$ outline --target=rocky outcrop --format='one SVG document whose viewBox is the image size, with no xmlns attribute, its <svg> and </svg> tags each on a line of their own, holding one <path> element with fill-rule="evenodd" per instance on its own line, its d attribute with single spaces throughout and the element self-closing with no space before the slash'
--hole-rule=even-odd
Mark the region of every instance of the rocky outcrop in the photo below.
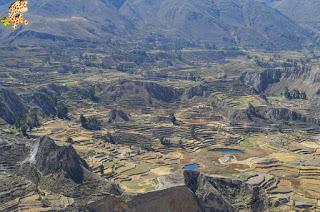
<svg viewBox="0 0 320 212">
<path fill-rule="evenodd" d="M 186 186 L 196 195 L 199 205 L 202 211 L 215 211 L 219 212 L 232 211 L 238 211 L 240 208 L 249 211 L 264 211 L 268 206 L 268 201 L 267 197 L 262 194 L 259 187 L 255 187 L 243 182 L 243 181 L 226 178 L 212 177 L 206 176 L 196 171 L 185 171 L 184 173 Z"/>
<path fill-rule="evenodd" d="M 117 185 L 113 184 L 90 171 L 85 161 L 81 159 L 72 146 L 59 144 L 48 138 L 44 137 L 36 141 L 21 137 L 15 137 L 9 134 L 1 134 L 4 136 L 0 140 L 0 180 L 1 184 L 0 189 L 0 211 L 9 211 L 16 210 L 11 203 L 14 202 L 16 208 L 21 203 L 22 208 L 24 203 L 16 200 L 18 198 L 28 198 L 33 195 L 39 195 L 39 199 L 33 200 L 32 204 L 38 205 L 38 200 L 46 199 L 49 206 L 45 206 L 48 210 L 59 211 L 78 211 L 84 208 L 88 202 L 97 201 L 103 196 L 117 196 L 123 194 Z M 54 196 L 54 199 L 47 198 L 47 194 Z M 68 197 L 68 201 L 65 205 L 64 197 Z M 33 208 L 24 208 L 24 210 L 33 210 Z M 56 197 L 61 198 L 61 203 Z M 66 208 L 67 204 L 70 207 Z"/>
<path fill-rule="evenodd" d="M 157 191 L 149 192 L 144 194 L 140 194 L 133 196 L 124 196 L 120 198 L 108 196 L 96 202 L 90 203 L 88 206 L 89 211 L 96 212 L 104 211 L 113 212 L 165 212 L 200 212 L 201 210 L 198 205 L 197 200 L 192 192 L 185 186 L 177 186 Z"/>
<path fill-rule="evenodd" d="M 232 123 L 236 123 L 251 122 L 265 124 L 277 123 L 290 122 L 290 121 L 298 123 L 300 122 L 313 125 L 318 125 L 320 124 L 320 120 L 317 119 L 309 116 L 304 115 L 296 111 L 293 111 L 287 108 L 283 108 L 261 107 L 254 107 L 253 105 L 249 104 L 248 108 L 243 110 L 239 110 L 233 111 L 229 117 L 229 121 Z"/>
<path fill-rule="evenodd" d="M 182 91 L 171 87 L 163 86 L 159 84 L 151 82 L 144 82 L 143 85 L 144 87 L 152 98 L 166 102 L 172 102 L 176 100 L 182 95 Z"/>
<path fill-rule="evenodd" d="M 263 211 L 268 208 L 268 198 L 263 195 L 259 188 L 248 184 L 239 180 L 234 180 L 226 178 L 210 177 L 204 175 L 196 171 L 184 171 L 184 184 L 173 186 L 160 190 L 132 196 L 123 196 L 122 199 L 107 197 L 96 202 L 89 204 L 88 209 L 91 211 L 110 211 L 147 212 L 151 211 L 158 212 L 166 211 L 167 212 L 199 212 L 204 211 L 213 212 L 228 212 L 237 211 L 241 209 L 248 211 Z M 110 207 L 112 204 L 113 208 Z"/>
<path fill-rule="evenodd" d="M 242 110 L 235 110 L 230 113 L 229 118 L 228 118 L 231 123 L 251 122 L 259 123 L 260 122 L 266 123 L 270 123 L 268 119 L 265 117 L 263 113 L 261 113 L 261 109 L 253 106 L 252 104 L 249 104 L 247 108 Z"/>
<path fill-rule="evenodd" d="M 89 201 L 95 201 L 99 199 L 98 196 L 104 194 L 104 195 L 109 194 L 120 195 L 122 192 L 117 185 L 111 183 L 101 178 L 92 172 L 87 164 L 77 153 L 71 145 L 58 143 L 47 137 L 43 137 L 35 141 L 31 147 L 28 156 L 16 170 L 16 174 L 25 178 L 37 185 L 41 189 L 56 193 L 60 193 L 67 196 L 72 197 L 77 199 L 79 205 L 85 204 Z"/>
<path fill-rule="evenodd" d="M 130 120 L 130 118 L 128 114 L 121 110 L 118 110 L 114 109 L 109 113 L 109 117 L 108 122 L 111 123 L 119 121 L 124 121 L 126 122 Z"/>
<path fill-rule="evenodd" d="M 47 137 L 43 137 L 36 142 L 33 147 L 30 156 L 30 160 L 41 173 L 46 176 L 46 175 L 59 174 L 63 174 L 64 177 L 72 180 L 76 183 L 82 183 L 84 180 L 84 169 L 89 169 L 89 167 L 85 161 L 79 156 L 71 145 L 59 145 L 51 139 Z"/>
<path fill-rule="evenodd" d="M 185 183 L 188 188 L 195 194 L 199 202 L 198 203 L 202 211 L 207 211 L 228 212 L 233 211 L 235 210 L 230 202 L 211 184 L 204 176 L 197 172 L 187 171 L 184 173 L 185 177 Z"/>
<path fill-rule="evenodd" d="M 172 123 L 172 119 L 168 116 L 160 115 L 162 116 L 157 116 L 152 118 L 151 121 L 157 123 L 163 122 L 166 123 Z"/>
<path fill-rule="evenodd" d="M 171 103 L 179 99 L 183 93 L 183 90 L 174 88 L 173 87 L 165 86 L 152 82 L 134 81 L 126 80 L 122 80 L 117 84 L 111 85 L 106 87 L 101 93 L 101 100 L 106 103 L 117 102 L 122 106 L 135 107 L 139 107 L 147 105 L 152 105 L 158 103 Z"/>
<path fill-rule="evenodd" d="M 128 207 L 127 211 L 130 212 L 146 212 L 148 211 L 161 212 L 165 211 L 170 212 L 178 212 L 182 211 L 187 212 L 194 212 L 201 211 L 199 205 L 197 204 L 197 200 L 194 196 L 193 192 L 192 192 L 185 186 L 178 186 L 158 191 L 150 192 L 145 194 L 141 194 L 130 198 L 128 202 Z"/>
<path fill-rule="evenodd" d="M 1 88 L 0 89 L 0 117 L 10 124 L 15 124 L 17 121 L 25 116 L 27 112 L 27 109 L 22 100 L 16 93 L 12 90 Z"/>
<path fill-rule="evenodd" d="M 57 96 L 60 94 L 53 90 L 47 88 L 43 88 L 34 92 L 33 93 L 31 99 L 30 99 L 32 103 L 33 103 L 38 107 L 39 107 L 44 114 L 45 115 L 47 116 L 54 115 L 56 114 Z"/>
<path fill-rule="evenodd" d="M 200 96 L 201 97 L 206 95 L 206 91 L 208 91 L 208 87 L 205 85 L 198 85 L 193 87 L 192 87 L 186 90 L 185 93 L 186 97 L 189 99 L 190 99 L 196 96 Z"/>
<path fill-rule="evenodd" d="M 16 94 L 14 90 L 2 88 L 0 88 L 0 117 L 4 120 L 9 124 L 15 124 L 18 126 L 25 123 L 29 116 L 33 117 L 36 115 L 41 115 L 45 116 L 56 115 L 57 109 L 58 100 L 62 92 L 66 91 L 66 88 L 55 84 L 50 84 L 45 87 L 32 91 L 32 92 L 20 95 Z"/>
<path fill-rule="evenodd" d="M 270 70 L 265 70 L 259 73 L 260 72 L 247 72 L 243 74 L 240 78 L 241 81 L 246 85 L 250 87 L 253 87 L 256 91 L 260 93 L 261 92 L 268 88 L 269 85 L 275 83 L 279 82 L 281 80 L 282 74 L 280 69 L 268 69 Z"/>
<path fill-rule="evenodd" d="M 268 119 L 277 121 L 281 120 L 286 121 L 299 121 L 306 122 L 308 118 L 299 113 L 294 111 L 292 111 L 287 108 L 271 108 L 267 110 L 265 115 Z"/>
</svg>

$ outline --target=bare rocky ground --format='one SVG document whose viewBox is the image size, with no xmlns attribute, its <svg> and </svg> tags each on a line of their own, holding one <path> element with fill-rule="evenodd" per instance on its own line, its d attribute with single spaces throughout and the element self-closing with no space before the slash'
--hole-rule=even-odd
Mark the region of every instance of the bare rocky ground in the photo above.
<svg viewBox="0 0 320 212">
<path fill-rule="evenodd" d="M 161 58 L 166 52 L 159 53 L 157 61 L 145 62 L 138 67 L 119 71 L 116 67 L 102 67 L 102 58 L 109 58 L 107 53 L 94 54 L 89 57 L 81 57 L 66 52 L 70 57 L 67 62 L 61 57 L 55 57 L 39 50 L 28 58 L 12 53 L 17 58 L 26 63 L 25 68 L 22 63 L 9 65 L 5 62 L 13 56 L 7 50 L 1 59 L 0 78 L 0 158 L 0 211 L 50 211 L 54 210 L 133 211 L 284 211 L 296 210 L 319 211 L 320 162 L 318 85 L 317 71 L 319 62 L 317 57 L 296 52 L 270 53 L 241 51 L 236 54 L 225 52 L 223 57 L 207 59 L 208 50 L 191 49 L 182 50 L 178 60 L 168 62 L 168 58 Z M 22 116 L 29 120 L 34 110 L 42 124 L 31 129 L 25 138 L 14 126 L 18 120 L 12 117 Z M 83 128 L 79 120 L 81 114 L 88 118 L 95 117 L 99 123 L 99 128 L 93 130 Z M 285 98 L 284 93 L 286 86 L 290 92 L 295 89 L 306 93 L 307 98 Z M 54 117 L 58 109 L 58 102 L 63 103 L 69 110 L 68 118 L 63 119 Z M 198 164 L 198 172 L 183 171 L 183 167 L 190 163 Z M 86 64 L 82 63 L 81 58 L 91 58 Z M 73 66 L 62 69 L 63 65 L 68 62 Z"/>
</svg>

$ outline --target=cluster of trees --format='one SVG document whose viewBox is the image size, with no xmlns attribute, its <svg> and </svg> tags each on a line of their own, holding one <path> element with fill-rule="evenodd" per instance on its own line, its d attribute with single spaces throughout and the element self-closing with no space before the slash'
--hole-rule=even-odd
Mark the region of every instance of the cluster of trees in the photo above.
<svg viewBox="0 0 320 212">
<path fill-rule="evenodd" d="M 141 143 L 141 148 L 147 151 L 152 151 L 153 149 L 152 145 L 150 144 L 143 143 L 142 145 Z"/>
<path fill-rule="evenodd" d="M 197 82 L 195 81 L 201 81 L 201 77 L 198 73 L 192 72 L 190 72 L 186 77 L 187 80 L 193 81 Z"/>
<path fill-rule="evenodd" d="M 272 68 L 281 67 L 287 71 L 292 69 L 293 68 L 295 70 L 306 71 L 311 69 L 311 66 L 307 64 L 311 62 L 311 60 L 307 58 L 305 59 L 298 59 L 300 60 L 294 59 L 287 59 L 284 61 L 280 60 L 280 56 L 276 55 L 272 55 L 274 56 L 268 59 L 260 58 L 259 58 L 256 56 L 247 56 L 248 59 L 254 59 L 254 60 L 256 64 L 257 65 L 263 68 Z"/>
<path fill-rule="evenodd" d="M 99 97 L 96 94 L 96 90 L 97 90 L 95 86 L 89 86 L 89 88 L 81 88 L 77 90 L 77 94 L 78 93 L 84 98 L 90 99 L 90 100 L 94 102 L 98 102 L 99 101 Z"/>
<path fill-rule="evenodd" d="M 128 63 L 120 63 L 120 64 L 116 66 L 116 70 L 120 72 L 124 72 L 127 73 L 132 74 L 136 72 L 137 68 L 136 64 L 127 62 Z"/>
<path fill-rule="evenodd" d="M 82 114 L 81 113 L 80 118 L 81 126 L 86 129 L 91 130 L 100 130 L 101 128 L 101 122 L 95 117 L 91 117 L 87 118 Z"/>
<path fill-rule="evenodd" d="M 307 99 L 307 96 L 305 92 L 304 91 L 300 91 L 297 89 L 293 89 L 292 91 L 288 91 L 290 90 L 286 87 L 283 94 L 287 99 Z"/>
<path fill-rule="evenodd" d="M 163 136 L 160 138 L 160 143 L 165 146 L 167 146 L 171 145 L 171 143 L 170 139 L 167 138 Z"/>
<path fill-rule="evenodd" d="M 273 61 L 272 59 L 268 60 L 266 60 L 262 58 L 257 58 L 257 56 L 254 60 L 257 65 L 263 68 L 270 68 L 274 67 Z"/>
<path fill-rule="evenodd" d="M 113 144 L 118 144 L 118 142 L 115 136 L 113 136 L 109 131 L 108 133 L 102 136 L 102 140 L 105 142 Z"/>
<path fill-rule="evenodd" d="M 100 67 L 101 65 L 101 64 L 97 55 L 93 54 L 80 54 L 79 59 L 81 64 L 82 64 L 89 67 Z"/>
</svg>

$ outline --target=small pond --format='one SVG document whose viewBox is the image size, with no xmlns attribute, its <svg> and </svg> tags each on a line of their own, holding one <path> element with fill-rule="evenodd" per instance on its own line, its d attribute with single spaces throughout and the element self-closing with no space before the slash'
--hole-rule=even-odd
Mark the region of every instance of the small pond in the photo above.
<svg viewBox="0 0 320 212">
<path fill-rule="evenodd" d="M 199 168 L 199 164 L 195 163 L 189 163 L 191 164 L 186 164 L 183 166 L 183 170 L 189 170 L 194 171 L 198 169 Z"/>
<path fill-rule="evenodd" d="M 214 148 L 216 149 L 212 149 L 209 151 L 214 151 L 221 152 L 227 154 L 232 154 L 243 153 L 243 151 L 239 149 L 225 148 Z"/>
</svg>

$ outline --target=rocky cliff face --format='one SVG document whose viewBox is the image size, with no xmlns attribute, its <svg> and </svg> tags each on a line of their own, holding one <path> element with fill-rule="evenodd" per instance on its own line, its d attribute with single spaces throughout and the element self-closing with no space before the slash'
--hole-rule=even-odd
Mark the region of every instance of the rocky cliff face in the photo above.
<svg viewBox="0 0 320 212">
<path fill-rule="evenodd" d="M 255 187 L 241 181 L 224 178 L 208 177 L 196 171 L 184 171 L 184 185 L 179 185 L 161 190 L 133 196 L 123 197 L 121 200 L 108 197 L 99 201 L 89 204 L 89 210 L 98 212 L 107 210 L 111 212 L 115 211 L 144 212 L 152 211 L 159 212 L 167 211 L 168 212 L 194 212 L 209 211 L 220 212 L 237 211 L 241 208 L 247 211 L 264 211 L 268 206 L 268 200 L 262 193 L 258 187 Z M 110 205 L 116 205 L 112 210 Z"/>
<path fill-rule="evenodd" d="M 265 124 L 278 123 L 289 122 L 304 123 L 312 125 L 319 125 L 320 121 L 318 119 L 308 116 L 302 114 L 296 111 L 293 111 L 287 108 L 283 108 L 261 107 L 254 107 L 254 106 L 250 104 L 247 109 L 234 111 L 230 114 L 229 119 L 231 123 L 252 122 L 256 123 L 257 124 Z"/>
<path fill-rule="evenodd" d="M 137 106 L 150 105 L 155 102 L 162 103 L 170 103 L 180 98 L 183 92 L 182 90 L 167 86 L 164 86 L 153 82 L 131 81 L 127 80 L 119 81 L 119 84 L 113 85 L 108 86 L 107 88 L 102 91 L 101 97 L 102 101 L 107 102 L 112 102 L 116 101 L 123 105 L 127 105 L 133 107 Z"/>
<path fill-rule="evenodd" d="M 117 121 L 129 121 L 130 119 L 129 115 L 123 111 L 122 110 L 118 110 L 114 109 L 110 112 L 108 122 L 111 123 Z"/>
<path fill-rule="evenodd" d="M 239 180 L 235 180 L 226 178 L 213 177 L 209 177 L 195 171 L 185 171 L 184 173 L 186 186 L 195 194 L 202 212 L 203 211 L 219 211 L 223 212 L 228 211 L 236 211 L 240 209 L 245 209 L 249 211 L 261 211 L 265 210 L 268 206 L 268 201 L 266 197 L 262 193 L 258 187 L 255 187 Z"/>
<path fill-rule="evenodd" d="M 309 66 L 303 65 L 298 66 L 288 67 L 281 69 L 268 69 L 261 72 L 246 72 L 241 75 L 240 79 L 246 86 L 251 87 L 255 90 L 260 93 L 265 92 L 278 95 L 282 93 L 285 87 L 292 89 L 296 89 L 305 91 L 309 97 L 317 98 L 317 92 L 320 88 L 319 84 L 320 80 L 320 74 L 318 65 Z"/>
<path fill-rule="evenodd" d="M 39 115 L 43 117 L 46 116 L 56 115 L 57 111 L 57 104 L 63 92 L 67 91 L 67 88 L 53 84 L 34 90 L 29 93 L 18 95 L 15 91 L 10 89 L 0 88 L 0 117 L 5 120 L 9 124 L 15 124 L 19 125 L 25 123 L 29 116 Z"/>
<path fill-rule="evenodd" d="M 282 75 L 281 70 L 275 69 L 274 70 L 270 69 L 271 70 L 266 70 L 259 73 L 260 72 L 248 72 L 244 73 L 241 77 L 241 79 L 245 85 L 252 87 L 258 92 L 260 93 L 261 92 L 268 88 L 269 85 L 275 83 L 280 82 Z"/>
<path fill-rule="evenodd" d="M 45 116 L 56 115 L 57 109 L 56 111 L 57 101 L 60 96 L 62 91 L 60 87 L 53 85 L 49 85 L 51 86 L 41 88 L 31 93 L 29 97 L 28 96 L 28 101 L 33 104 L 40 109 Z"/>
<path fill-rule="evenodd" d="M 60 173 L 66 178 L 73 180 L 76 183 L 82 183 L 84 180 L 84 169 L 89 169 L 89 167 L 85 161 L 81 159 L 74 149 L 71 145 L 63 145 L 59 146 L 51 139 L 47 137 L 43 137 L 33 146 L 30 160 L 40 172 L 44 175 L 48 175 Z"/>
<path fill-rule="evenodd" d="M 27 110 L 22 100 L 14 91 L 6 89 L 0 88 L 0 117 L 4 119 L 6 122 L 10 124 L 14 124 L 19 118 L 23 118 L 26 114 Z"/>
<path fill-rule="evenodd" d="M 20 137 L 13 139 L 13 135 L 8 134 L 8 141 L 4 135 L 0 140 L 0 178 L 1 182 L 0 191 L 0 203 L 2 210 L 7 211 L 15 210 L 11 203 L 6 205 L 7 202 L 15 202 L 14 207 L 21 204 L 14 199 L 24 197 L 32 194 L 41 195 L 39 200 L 33 200 L 37 206 L 41 198 L 46 198 L 47 194 L 60 197 L 67 196 L 70 201 L 65 204 L 63 200 L 57 204 L 53 203 L 49 200 L 48 204 L 56 206 L 46 209 L 57 211 L 65 210 L 68 211 L 78 211 L 91 201 L 96 201 L 103 196 L 119 195 L 122 193 L 118 186 L 92 173 L 85 161 L 81 159 L 72 146 L 57 145 L 53 140 L 46 137 L 36 140 L 32 140 Z M 24 210 L 33 210 L 28 208 Z M 70 207 L 66 208 L 67 204 Z"/>
<path fill-rule="evenodd" d="M 206 95 L 206 91 L 208 91 L 208 87 L 205 85 L 201 85 L 203 84 L 199 85 L 198 85 L 190 88 L 185 91 L 185 94 L 188 99 L 190 99 L 196 96 L 200 96 L 201 97 L 205 95 Z"/>
</svg>

